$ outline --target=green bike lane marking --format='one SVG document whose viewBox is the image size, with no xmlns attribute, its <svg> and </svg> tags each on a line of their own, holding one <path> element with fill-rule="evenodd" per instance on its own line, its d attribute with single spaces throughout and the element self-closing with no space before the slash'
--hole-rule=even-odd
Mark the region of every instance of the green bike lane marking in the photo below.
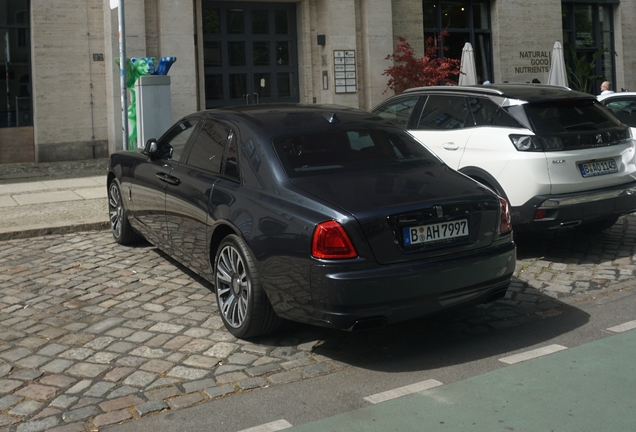
<svg viewBox="0 0 636 432">
<path fill-rule="evenodd" d="M 619 431 L 636 431 L 636 331 L 629 331 L 577 347 L 509 366 L 468 379 L 424 391 L 289 429 L 299 432 L 356 431 L 496 431 L 574 431 L 578 432 Z"/>
</svg>

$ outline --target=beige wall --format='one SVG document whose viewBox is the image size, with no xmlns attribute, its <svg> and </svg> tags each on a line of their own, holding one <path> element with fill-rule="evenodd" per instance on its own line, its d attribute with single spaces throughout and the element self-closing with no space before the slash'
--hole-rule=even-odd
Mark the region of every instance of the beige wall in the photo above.
<svg viewBox="0 0 636 432">
<path fill-rule="evenodd" d="M 81 159 L 104 156 L 106 148 L 106 96 L 104 82 L 106 61 L 93 61 L 93 53 L 104 53 L 104 45 L 101 2 L 92 1 L 60 0 L 54 2 L 46 0 L 31 1 L 32 16 L 31 23 L 32 45 L 34 136 L 36 159 L 42 161 Z"/>
<path fill-rule="evenodd" d="M 419 58 L 423 57 L 424 53 L 423 24 L 423 13 L 421 0 L 392 0 L 392 24 L 393 48 L 399 43 L 398 36 L 404 37 L 414 50 L 414 55 Z"/>
<path fill-rule="evenodd" d="M 542 63 L 545 59 L 542 55 L 548 54 L 548 62 L 555 41 L 563 42 L 561 15 L 561 0 L 493 0 L 491 9 L 495 82 L 529 82 L 536 78 L 545 84 L 548 75 L 549 65 L 532 63 Z M 528 57 L 524 57 L 525 53 L 529 53 Z M 540 68 L 535 71 L 531 68 Z"/>
<path fill-rule="evenodd" d="M 621 4 L 617 7 L 614 24 L 616 34 L 614 35 L 617 42 L 617 81 L 615 89 L 626 88 L 631 91 L 636 91 L 636 2 L 623 0 Z"/>
</svg>

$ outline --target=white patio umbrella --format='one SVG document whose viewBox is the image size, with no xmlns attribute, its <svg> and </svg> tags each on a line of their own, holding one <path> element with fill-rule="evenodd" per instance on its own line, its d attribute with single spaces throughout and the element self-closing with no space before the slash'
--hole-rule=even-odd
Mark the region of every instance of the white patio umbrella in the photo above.
<svg viewBox="0 0 636 432">
<path fill-rule="evenodd" d="M 567 71 L 566 69 L 563 50 L 561 43 L 559 41 L 555 41 L 553 48 L 551 60 L 551 66 L 549 71 L 548 76 L 547 84 L 563 86 L 568 87 Z"/>
<path fill-rule="evenodd" d="M 478 84 L 477 80 L 477 76 L 475 63 L 474 52 L 472 46 L 469 42 L 466 42 L 462 52 L 460 68 L 459 82 L 458 83 L 460 86 L 465 85 L 474 85 Z"/>
</svg>

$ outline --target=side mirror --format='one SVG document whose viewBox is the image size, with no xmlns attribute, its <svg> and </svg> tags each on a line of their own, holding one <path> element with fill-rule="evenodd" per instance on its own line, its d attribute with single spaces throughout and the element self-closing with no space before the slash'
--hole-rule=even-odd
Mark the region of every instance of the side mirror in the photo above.
<svg viewBox="0 0 636 432">
<path fill-rule="evenodd" d="M 152 157 L 156 155 L 158 150 L 158 147 L 157 140 L 153 138 L 151 138 L 145 143 L 143 151 L 143 154 Z"/>
</svg>

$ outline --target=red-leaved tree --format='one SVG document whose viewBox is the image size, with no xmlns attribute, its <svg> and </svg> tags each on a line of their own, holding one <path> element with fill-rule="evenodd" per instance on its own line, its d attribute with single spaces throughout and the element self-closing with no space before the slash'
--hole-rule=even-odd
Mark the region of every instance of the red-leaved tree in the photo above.
<svg viewBox="0 0 636 432">
<path fill-rule="evenodd" d="M 396 47 L 396 52 L 385 57 L 394 61 L 394 65 L 385 70 L 382 74 L 389 76 L 387 87 L 398 94 L 410 88 L 425 86 L 444 85 L 457 85 L 455 78 L 460 72 L 460 59 L 439 58 L 437 54 L 437 48 L 434 44 L 431 36 L 425 42 L 425 56 L 420 59 L 416 58 L 410 45 L 403 36 L 397 36 L 400 42 Z M 440 40 L 449 34 L 443 30 L 440 34 Z"/>
</svg>

